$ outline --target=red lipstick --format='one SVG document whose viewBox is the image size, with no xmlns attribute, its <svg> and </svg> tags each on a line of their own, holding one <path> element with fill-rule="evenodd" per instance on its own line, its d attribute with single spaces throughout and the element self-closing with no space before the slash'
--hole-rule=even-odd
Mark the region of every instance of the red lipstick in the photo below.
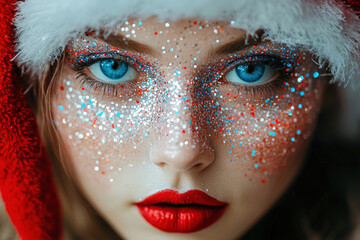
<svg viewBox="0 0 360 240">
<path fill-rule="evenodd" d="M 165 232 L 189 233 L 201 230 L 215 223 L 223 214 L 228 204 L 226 202 L 222 202 L 214 198 L 199 190 L 191 190 L 184 193 L 179 193 L 173 190 L 167 189 L 166 190 L 160 191 L 148 197 L 144 200 L 135 204 L 143 218 L 153 226 Z"/>
</svg>

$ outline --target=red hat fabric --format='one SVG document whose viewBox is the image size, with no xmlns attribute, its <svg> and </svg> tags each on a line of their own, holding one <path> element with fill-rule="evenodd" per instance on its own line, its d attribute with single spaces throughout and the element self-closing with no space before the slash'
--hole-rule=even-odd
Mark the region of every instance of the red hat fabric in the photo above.
<svg viewBox="0 0 360 240">
<path fill-rule="evenodd" d="M 16 4 L 17 0 L 0 0 L 0 82 L 0 184 L 1 194 L 7 211 L 20 237 L 25 240 L 42 239 L 61 239 L 62 231 L 62 221 L 59 201 L 57 195 L 50 162 L 41 143 L 34 114 L 30 108 L 26 98 L 23 93 L 24 90 L 20 81 L 19 69 L 15 66 L 12 60 L 15 56 L 14 49 L 14 29 L 12 24 L 15 14 Z M 355 11 L 359 12 L 360 8 L 360 3 L 355 0 L 345 0 Z"/>
<path fill-rule="evenodd" d="M 30 108 L 26 98 L 23 94 L 24 90 L 19 79 L 19 71 L 12 60 L 14 57 L 14 30 L 12 24 L 15 12 L 16 0 L 0 0 L 0 82 L 0 184 L 1 194 L 7 211 L 20 237 L 25 240 L 44 239 L 52 239 L 56 240 L 61 238 L 62 222 L 60 212 L 60 207 L 55 188 L 51 166 L 41 143 L 34 114 Z"/>
</svg>

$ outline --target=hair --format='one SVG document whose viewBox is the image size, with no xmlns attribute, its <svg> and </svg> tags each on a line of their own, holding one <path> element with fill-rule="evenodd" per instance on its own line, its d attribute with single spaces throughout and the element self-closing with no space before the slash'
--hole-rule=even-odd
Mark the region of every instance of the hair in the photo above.
<svg viewBox="0 0 360 240">
<path fill-rule="evenodd" d="M 286 239 L 321 239 L 332 240 L 349 239 L 354 224 L 350 209 L 349 194 L 355 192 L 360 180 L 352 178 L 360 168 L 356 159 L 360 159 L 360 152 L 354 144 L 324 143 L 318 127 L 313 142 L 308 153 L 307 159 L 302 170 L 289 188 L 284 194 L 262 219 L 251 228 L 241 239 L 246 240 L 274 238 L 279 240 Z M 56 89 L 56 80 L 61 74 L 64 61 L 63 54 L 56 63 L 48 67 L 48 71 L 44 72 L 40 80 L 35 82 L 31 85 L 27 94 L 37 119 L 42 139 L 52 162 L 59 195 L 62 206 L 64 219 L 64 239 L 74 240 L 79 239 L 122 239 L 119 235 L 115 232 L 88 202 L 73 179 L 73 173 L 67 165 L 68 155 L 64 149 L 63 144 L 53 122 L 52 106 L 51 101 Z M 15 231 L 4 214 L 0 214 L 0 239 L 18 239 Z M 334 108 L 330 103 L 320 115 L 320 121 L 328 121 L 328 112 Z M 334 91 L 334 87 L 330 86 L 329 91 Z M 334 99 L 333 93 L 330 99 Z"/>
</svg>

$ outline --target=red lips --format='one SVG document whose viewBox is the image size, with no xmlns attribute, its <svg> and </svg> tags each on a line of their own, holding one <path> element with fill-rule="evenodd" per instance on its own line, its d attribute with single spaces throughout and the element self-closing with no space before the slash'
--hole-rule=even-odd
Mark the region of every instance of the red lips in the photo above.
<svg viewBox="0 0 360 240">
<path fill-rule="evenodd" d="M 144 218 L 148 222 L 153 226 L 163 231 L 167 232 L 188 233 L 198 231 L 207 227 L 216 222 L 221 217 L 225 210 L 227 203 L 219 201 L 203 192 L 198 190 L 191 190 L 181 194 L 173 190 L 168 189 L 156 193 L 148 197 L 144 200 L 136 204 L 140 213 Z"/>
</svg>

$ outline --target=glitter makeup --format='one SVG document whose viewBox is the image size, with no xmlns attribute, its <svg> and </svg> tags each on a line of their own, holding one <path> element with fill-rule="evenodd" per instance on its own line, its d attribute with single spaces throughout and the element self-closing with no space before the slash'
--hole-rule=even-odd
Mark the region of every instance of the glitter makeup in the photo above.
<svg viewBox="0 0 360 240">
<path fill-rule="evenodd" d="M 258 182 L 265 183 L 274 171 L 286 165 L 293 154 L 298 151 L 296 146 L 308 138 L 311 134 L 310 124 L 315 120 L 317 111 L 312 108 L 316 99 L 318 83 L 313 80 L 321 75 L 311 60 L 311 56 L 299 46 L 291 48 L 279 43 L 272 43 L 267 41 L 249 42 L 229 53 L 229 49 L 220 48 L 204 53 L 199 47 L 195 47 L 189 61 L 181 62 L 182 54 L 177 49 L 191 43 L 186 43 L 185 37 L 189 38 L 198 32 L 211 27 L 207 24 L 194 21 L 188 34 L 184 33 L 171 44 L 172 39 L 162 40 L 170 46 L 163 46 L 154 53 L 123 49 L 112 46 L 92 36 L 84 36 L 69 43 L 66 54 L 73 71 L 72 77 L 64 79 L 59 87 L 67 103 L 56 107 L 63 117 L 57 124 L 59 128 L 65 127 L 79 130 L 67 137 L 75 145 L 87 142 L 95 148 L 95 155 L 90 168 L 104 175 L 109 172 L 121 171 L 125 165 L 118 162 L 124 160 L 129 168 L 139 163 L 131 160 L 128 152 L 118 150 L 131 149 L 131 157 L 143 151 L 146 155 L 153 144 L 175 144 L 181 147 L 191 146 L 202 154 L 207 151 L 215 151 L 218 158 L 241 165 L 241 174 L 248 178 L 256 178 Z M 137 72 L 134 79 L 120 80 L 98 79 L 91 70 L 90 66 L 101 65 L 98 70 L 112 60 L 109 72 L 116 71 L 116 67 L 124 66 Z M 136 38 L 141 20 L 138 25 L 127 23 L 119 28 L 121 32 L 132 33 L 123 38 L 127 49 L 126 38 Z M 169 34 L 171 23 L 165 23 L 162 29 L 153 33 L 154 36 Z M 223 29 L 217 25 L 212 31 L 214 35 L 222 35 Z M 216 37 L 215 44 L 221 44 L 220 37 Z M 108 182 L 115 181 L 112 176 Z M 174 59 L 167 61 L 167 57 Z"/>
</svg>

